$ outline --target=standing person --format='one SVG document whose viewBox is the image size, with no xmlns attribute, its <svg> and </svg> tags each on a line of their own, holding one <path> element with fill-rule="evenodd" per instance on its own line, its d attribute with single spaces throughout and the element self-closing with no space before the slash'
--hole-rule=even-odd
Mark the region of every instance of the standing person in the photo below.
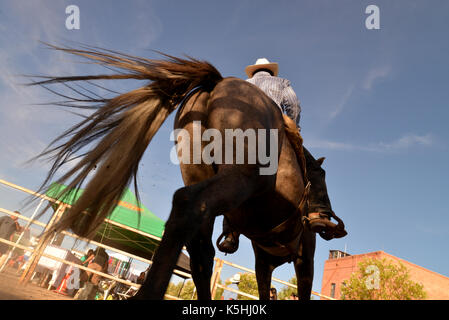
<svg viewBox="0 0 449 320">
<path fill-rule="evenodd" d="M 82 257 L 80 259 L 82 263 L 82 266 L 87 267 L 90 262 L 95 256 L 94 251 L 93 249 L 89 249 L 87 253 Z M 85 282 L 88 280 L 88 275 L 86 271 L 82 269 L 80 269 L 80 287 L 83 287 Z"/>
<path fill-rule="evenodd" d="M 88 267 L 95 270 L 105 273 L 107 273 L 108 267 L 109 256 L 106 252 L 104 248 L 100 247 L 96 247 L 98 248 L 94 251 L 94 254 L 92 260 L 88 263 Z M 102 277 L 99 275 L 95 273 L 89 272 L 87 272 L 88 276 L 90 279 L 89 281 L 95 285 L 99 285 L 98 284 Z"/>
<path fill-rule="evenodd" d="M 18 218 L 16 216 L 10 215 L 12 216 L 4 216 L 0 218 L 0 237 L 6 240 L 12 241 L 15 232 L 19 232 L 23 230 L 23 229 L 18 222 Z M 5 255 L 9 250 L 9 245 L 1 242 L 0 245 L 0 256 Z M 14 211 L 15 213 L 20 214 L 20 212 L 16 211 Z"/>
<path fill-rule="evenodd" d="M 82 257 L 80 259 L 82 263 L 83 266 L 87 266 L 91 260 L 95 257 L 94 251 L 93 249 L 89 249 L 87 253 Z"/>
<path fill-rule="evenodd" d="M 277 300 L 277 289 L 273 287 L 273 288 L 270 289 L 270 300 Z"/>
<path fill-rule="evenodd" d="M 295 122 L 299 131 L 299 126 L 301 109 L 299 101 L 296 94 L 293 89 L 289 80 L 278 77 L 278 64 L 269 61 L 265 58 L 259 58 L 254 65 L 249 65 L 244 69 L 249 78 L 246 80 L 259 88 L 275 102 L 282 112 Z M 308 174 L 307 178 L 311 182 L 309 203 L 307 212 L 310 230 L 319 234 L 323 239 L 327 240 L 343 237 L 347 233 L 345 232 L 338 234 L 330 232 L 329 223 L 333 214 L 329 198 L 328 197 L 325 181 L 314 177 L 311 173 L 319 169 L 324 158 L 316 160 L 305 147 L 303 147 L 306 165 L 306 170 Z M 225 217 L 223 218 L 223 232 L 220 237 L 224 236 L 226 238 L 217 246 L 220 251 L 226 253 L 233 253 L 238 249 L 239 243 L 239 233 L 234 231 Z"/>
<path fill-rule="evenodd" d="M 98 289 L 98 285 L 102 277 L 102 276 L 92 272 L 86 271 L 87 276 L 87 280 L 84 285 L 83 288 L 78 291 L 74 298 L 76 300 L 94 300 Z M 88 262 L 88 268 L 105 273 L 107 273 L 109 257 L 104 248 L 98 247 L 91 256 L 84 261 L 84 263 Z"/>
<path fill-rule="evenodd" d="M 237 273 L 234 275 L 229 279 L 225 281 L 226 286 L 230 288 L 235 290 L 239 290 L 238 284 L 239 285 L 241 278 L 241 274 L 239 273 Z M 228 290 L 224 290 L 223 294 L 224 300 L 238 300 L 238 294 L 234 292 Z"/>
<path fill-rule="evenodd" d="M 141 272 L 139 276 L 136 281 L 137 284 L 141 284 L 141 285 L 145 282 L 146 274 L 145 272 Z"/>
</svg>

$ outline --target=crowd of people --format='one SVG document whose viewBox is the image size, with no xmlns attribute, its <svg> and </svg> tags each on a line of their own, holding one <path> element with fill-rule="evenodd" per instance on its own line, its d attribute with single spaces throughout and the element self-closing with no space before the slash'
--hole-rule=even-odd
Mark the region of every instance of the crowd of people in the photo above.
<svg viewBox="0 0 449 320">
<path fill-rule="evenodd" d="M 80 289 L 74 292 L 74 299 L 94 299 L 98 292 L 101 291 L 100 281 L 104 279 L 102 276 L 96 273 L 79 269 L 79 285 Z M 23 266 L 27 261 L 29 254 L 13 247 L 6 243 L 0 241 L 0 269 L 5 263 L 8 267 L 16 269 L 20 272 Z M 94 249 L 89 249 L 87 253 L 80 258 L 81 265 L 90 269 L 102 272 L 107 274 L 109 265 L 110 258 L 105 249 L 101 247 Z M 0 238 L 10 241 L 13 241 L 16 233 L 20 233 L 29 230 L 19 224 L 17 215 L 5 215 L 0 218 Z M 135 282 L 142 284 L 145 279 L 146 273 L 142 272 Z M 117 285 L 115 291 L 124 290 L 123 286 Z M 73 268 L 69 268 L 69 273 L 73 273 Z M 20 215 L 19 211 L 13 212 Z"/>
<path fill-rule="evenodd" d="M 101 276 L 93 272 L 81 270 L 80 288 L 74 298 L 78 300 L 89 300 L 94 299 L 99 292 L 103 290 L 103 294 L 110 295 L 117 299 L 119 295 L 127 292 L 130 297 L 138 291 L 136 290 L 132 290 L 129 286 L 114 280 L 108 281 L 106 285 L 101 285 L 100 282 L 105 279 Z M 82 265 L 91 269 L 99 271 L 104 273 L 108 273 L 108 268 L 110 259 L 104 248 L 98 246 L 96 250 L 90 249 L 85 255 L 80 258 Z M 135 282 L 140 285 L 143 284 L 146 278 L 149 268 L 145 272 L 141 272 Z M 118 277 L 122 279 L 126 279 L 122 276 Z"/>
</svg>

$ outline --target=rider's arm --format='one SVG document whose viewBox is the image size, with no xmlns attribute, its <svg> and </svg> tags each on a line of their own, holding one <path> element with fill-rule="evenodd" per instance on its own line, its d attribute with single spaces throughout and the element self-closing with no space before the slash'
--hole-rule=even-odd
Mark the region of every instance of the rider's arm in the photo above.
<svg viewBox="0 0 449 320">
<path fill-rule="evenodd" d="M 293 120 L 294 120 L 298 127 L 299 127 L 300 118 L 300 114 L 301 110 L 299 101 L 292 87 L 291 87 L 289 83 L 284 89 L 283 91 L 283 95 L 282 106 L 285 113 Z"/>
</svg>

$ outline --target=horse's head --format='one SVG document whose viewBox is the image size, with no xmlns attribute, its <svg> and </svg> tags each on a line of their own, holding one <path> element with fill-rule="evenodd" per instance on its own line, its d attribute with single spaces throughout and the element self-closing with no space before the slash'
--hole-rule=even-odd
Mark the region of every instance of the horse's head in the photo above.
<svg viewBox="0 0 449 320">
<path fill-rule="evenodd" d="M 310 157 L 307 164 L 307 175 L 309 180 L 313 187 L 312 190 L 314 191 L 309 194 L 309 212 L 322 212 L 325 208 L 327 212 L 331 207 L 330 201 L 327 193 L 327 189 L 325 179 L 325 170 L 321 167 L 325 159 L 326 158 L 322 157 L 316 160 Z"/>
</svg>

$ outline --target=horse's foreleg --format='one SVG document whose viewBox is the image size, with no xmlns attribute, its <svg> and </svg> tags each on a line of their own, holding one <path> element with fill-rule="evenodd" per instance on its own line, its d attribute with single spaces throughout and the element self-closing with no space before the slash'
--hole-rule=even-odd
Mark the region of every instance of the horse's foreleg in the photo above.
<svg viewBox="0 0 449 320">
<path fill-rule="evenodd" d="M 298 300 L 310 300 L 312 288 L 313 278 L 313 260 L 296 258 L 298 259 L 294 263 L 296 272 L 297 282 L 298 290 L 297 288 Z"/>
<path fill-rule="evenodd" d="M 297 278 L 298 292 L 298 296 L 299 300 L 310 300 L 312 289 L 313 280 L 314 274 L 314 258 L 316 239 L 316 235 L 306 229 L 302 238 L 303 243 L 302 244 L 303 249 L 301 258 L 297 258 L 294 263 Z"/>
<path fill-rule="evenodd" d="M 257 246 L 257 244 L 253 242 L 252 244 L 255 256 L 255 266 L 256 278 L 258 287 L 259 297 L 260 300 L 270 300 L 270 291 L 271 285 L 272 273 L 275 267 L 270 261 L 271 257 L 267 253 Z"/>
<path fill-rule="evenodd" d="M 226 170 L 225 172 L 219 173 L 211 178 L 196 184 L 179 189 L 174 193 L 172 210 L 166 224 L 164 235 L 154 258 L 153 263 L 146 280 L 136 296 L 139 299 L 159 299 L 163 298 L 177 260 L 183 246 L 196 235 L 204 220 L 235 209 L 256 192 L 260 190 L 262 186 L 269 186 L 270 176 L 265 176 L 266 184 L 261 184 L 260 177 L 251 171 Z"/>
</svg>

